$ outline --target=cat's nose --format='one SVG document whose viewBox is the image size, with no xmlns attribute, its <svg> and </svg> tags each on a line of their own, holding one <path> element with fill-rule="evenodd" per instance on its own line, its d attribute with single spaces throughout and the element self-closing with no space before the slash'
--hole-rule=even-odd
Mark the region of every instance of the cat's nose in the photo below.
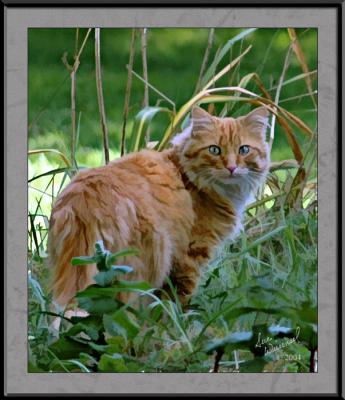
<svg viewBox="0 0 345 400">
<path fill-rule="evenodd" d="M 229 173 L 233 174 L 237 167 L 236 165 L 230 165 L 226 168 L 231 172 Z"/>
</svg>

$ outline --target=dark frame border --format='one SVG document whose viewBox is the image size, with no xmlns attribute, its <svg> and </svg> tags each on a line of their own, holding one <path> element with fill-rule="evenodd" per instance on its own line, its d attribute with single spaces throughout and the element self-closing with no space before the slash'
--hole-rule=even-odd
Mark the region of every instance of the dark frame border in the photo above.
<svg viewBox="0 0 345 400">
<path fill-rule="evenodd" d="M 343 178 L 342 169 L 343 165 L 342 154 L 343 141 L 342 136 L 343 119 L 342 114 L 344 106 L 342 99 L 344 83 L 342 77 L 343 59 L 344 55 L 342 51 L 343 43 L 342 37 L 344 33 L 343 24 L 343 16 L 344 12 L 343 0 L 334 0 L 329 2 L 324 0 L 319 1 L 305 0 L 301 3 L 297 0 L 282 0 L 278 2 L 274 0 L 257 1 L 253 0 L 242 0 L 240 4 L 231 0 L 218 0 L 214 3 L 206 0 L 191 0 L 187 3 L 182 0 L 167 1 L 163 3 L 158 0 L 152 0 L 141 2 L 134 0 L 121 1 L 113 0 L 102 0 L 98 2 L 75 0 L 71 2 L 67 0 L 53 1 L 49 2 L 42 0 L 27 1 L 23 0 L 1 0 L 2 4 L 1 10 L 4 22 L 4 7 L 14 8 L 19 7 L 37 7 L 44 8 L 49 7 L 74 8 L 115 7 L 152 7 L 156 6 L 173 7 L 208 8 L 235 6 L 237 8 L 255 7 L 260 8 L 335 8 L 337 13 L 337 34 L 338 38 L 337 49 L 337 81 L 338 85 L 337 96 L 337 142 L 337 185 L 336 189 L 338 222 L 337 227 L 337 270 L 338 274 L 337 295 L 337 345 L 338 349 L 337 356 L 337 394 L 331 393 L 327 395 L 303 394 L 280 395 L 279 397 L 284 398 L 294 397 L 299 398 L 314 396 L 320 398 L 326 398 L 330 397 L 344 399 L 342 381 L 344 377 L 344 372 L 342 368 L 342 358 L 344 350 L 342 344 L 342 334 L 344 333 L 342 315 L 344 296 L 342 296 L 343 281 L 342 266 L 343 257 L 342 248 L 342 229 L 343 215 L 342 211 L 343 189 L 342 182 Z M 58 394 L 41 394 L 33 394 L 38 397 L 47 396 L 58 397 Z M 258 397 L 272 397 L 276 394 L 257 394 Z M 155 396 L 164 396 L 164 394 L 143 394 L 142 397 Z M 234 396 L 226 394 L 212 394 L 217 397 Z M 188 394 L 192 397 L 198 396 L 205 397 L 209 395 L 197 394 Z M 85 394 L 74 394 L 75 397 L 88 396 Z M 237 397 L 254 397 L 250 395 L 237 395 Z M 133 394 L 122 394 L 123 397 L 133 396 Z M 174 394 L 165 394 L 168 397 L 174 397 Z M 103 397 L 111 395 L 106 394 L 98 395 Z M 32 397 L 31 393 L 25 396 Z M 4 118 L 6 109 L 4 107 Z M 6 308 L 3 313 L 6 315 Z M 16 396 L 14 393 L 9 396 Z"/>
</svg>

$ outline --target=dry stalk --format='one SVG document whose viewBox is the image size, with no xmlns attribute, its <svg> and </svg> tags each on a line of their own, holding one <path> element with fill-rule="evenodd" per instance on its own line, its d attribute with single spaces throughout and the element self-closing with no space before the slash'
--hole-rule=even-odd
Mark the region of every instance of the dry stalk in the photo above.
<svg viewBox="0 0 345 400">
<path fill-rule="evenodd" d="M 98 102 L 100 115 L 100 119 L 103 137 L 103 144 L 105 159 L 105 163 L 108 164 L 109 162 L 109 145 L 108 132 L 106 120 L 104 101 L 102 85 L 101 67 L 100 56 L 100 28 L 95 28 L 95 52 L 96 74 L 96 82 Z"/>
<path fill-rule="evenodd" d="M 194 93 L 194 95 L 200 90 L 202 77 L 203 77 L 206 67 L 209 57 L 211 49 L 213 44 L 214 38 L 215 29 L 213 28 L 211 28 L 209 32 L 208 41 L 201 67 L 198 80 L 196 86 Z"/>
<path fill-rule="evenodd" d="M 147 57 L 147 28 L 143 28 L 141 31 L 141 46 L 142 58 L 143 72 L 144 86 L 144 90 L 143 107 L 148 107 L 149 105 L 149 93 L 148 78 Z M 145 140 L 146 144 L 150 142 L 150 132 L 148 127 L 145 133 Z"/>
<path fill-rule="evenodd" d="M 145 83 L 146 81 L 147 86 L 152 90 L 154 91 L 165 100 L 170 104 L 172 105 L 174 112 L 175 112 L 176 107 L 175 103 L 160 91 L 148 82 L 143 79 L 142 77 L 133 70 L 132 69 L 131 73 L 142 82 Z M 129 69 L 129 68 L 127 65 L 127 69 Z"/>
<path fill-rule="evenodd" d="M 121 156 L 124 156 L 125 147 L 126 127 L 129 109 L 130 98 L 132 83 L 132 75 L 133 65 L 135 53 L 135 49 L 136 29 L 133 27 L 132 32 L 130 49 L 129 62 L 127 68 L 128 68 L 127 83 L 126 87 L 125 100 L 123 114 L 123 121 L 121 141 Z"/>
<path fill-rule="evenodd" d="M 66 52 L 63 54 L 62 61 L 66 67 L 70 74 L 71 82 L 71 118 L 72 126 L 71 149 L 71 162 L 74 167 L 76 166 L 75 156 L 76 146 L 76 76 L 78 68 L 80 64 L 80 56 L 83 50 L 89 35 L 92 29 L 88 29 L 81 47 L 78 52 L 79 28 L 77 28 L 76 33 L 75 51 L 74 56 L 74 61 L 73 65 L 70 65 L 67 60 L 67 54 Z"/>
<path fill-rule="evenodd" d="M 302 67 L 302 69 L 305 74 L 305 79 L 308 91 L 312 101 L 315 108 L 317 108 L 317 105 L 312 88 L 312 82 L 308 67 L 305 58 L 301 45 L 298 39 L 297 34 L 294 28 L 288 28 L 288 32 L 292 43 L 293 49 Z"/>
<path fill-rule="evenodd" d="M 215 358 L 214 366 L 212 371 L 213 373 L 217 373 L 219 372 L 219 368 L 221 359 L 224 354 L 224 350 L 222 349 L 217 349 L 216 353 Z"/>
<path fill-rule="evenodd" d="M 143 77 L 145 82 L 144 87 L 144 92 L 143 107 L 147 107 L 149 104 L 149 90 L 147 82 L 148 82 L 148 78 L 147 59 L 147 28 L 145 28 L 141 30 L 141 49 L 142 55 L 143 73 Z"/>
<path fill-rule="evenodd" d="M 281 89 L 283 84 L 285 75 L 289 65 L 292 49 L 292 45 L 290 45 L 286 55 L 283 68 L 279 81 L 276 92 L 274 104 L 278 105 L 280 96 Z M 274 138 L 274 132 L 275 128 L 276 116 L 277 115 L 273 114 L 272 115 L 269 145 L 269 146 L 271 150 L 273 144 Z M 274 107 L 274 110 L 277 111 L 277 107 Z"/>
</svg>

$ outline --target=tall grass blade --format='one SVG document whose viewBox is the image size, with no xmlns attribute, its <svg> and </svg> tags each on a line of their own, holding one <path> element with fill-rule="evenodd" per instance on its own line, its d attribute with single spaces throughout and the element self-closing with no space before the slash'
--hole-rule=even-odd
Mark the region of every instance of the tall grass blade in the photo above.
<svg viewBox="0 0 345 400">
<path fill-rule="evenodd" d="M 30 155 L 51 153 L 59 156 L 64 162 L 68 168 L 72 168 L 72 166 L 70 162 L 66 156 L 64 154 L 57 150 L 53 149 L 39 149 L 35 150 L 29 150 L 28 153 L 29 157 Z"/>
<path fill-rule="evenodd" d="M 120 153 L 121 157 L 124 155 L 125 149 L 126 127 L 129 109 L 131 89 L 132 87 L 132 72 L 135 53 L 136 28 L 133 28 L 132 30 L 130 50 L 128 66 L 127 65 L 128 70 L 125 97 L 123 115 L 123 120 L 121 140 L 121 144 Z"/>
<path fill-rule="evenodd" d="M 249 46 L 243 53 L 224 68 L 215 76 L 211 79 L 199 93 L 194 96 L 186 103 L 182 106 L 174 118 L 171 124 L 165 132 L 160 144 L 158 150 L 162 150 L 168 143 L 177 126 L 181 123 L 183 119 L 193 106 L 199 102 L 203 98 L 210 94 L 213 90 L 209 89 L 213 84 L 223 76 L 241 60 L 248 52 L 252 48 Z M 215 91 L 223 91 L 228 88 L 223 88 L 221 89 L 212 89 Z"/>
<path fill-rule="evenodd" d="M 251 28 L 243 31 L 228 41 L 220 50 L 213 61 L 210 66 L 207 70 L 202 80 L 202 86 L 206 84 L 211 78 L 215 73 L 217 67 L 224 57 L 235 43 L 242 40 L 256 30 L 258 28 Z"/>
<path fill-rule="evenodd" d="M 278 86 L 276 91 L 275 98 L 274 102 L 276 106 L 279 104 L 280 94 L 283 82 L 289 65 L 292 49 L 291 45 L 288 50 L 285 58 L 282 72 L 280 76 Z M 269 147 L 272 148 L 273 142 L 274 141 L 275 127 L 276 115 L 272 114 L 270 133 Z"/>
<path fill-rule="evenodd" d="M 288 28 L 288 32 L 292 43 L 293 49 L 302 67 L 303 71 L 305 75 L 305 79 L 308 90 L 309 93 L 314 106 L 316 108 L 317 106 L 313 93 L 312 83 L 310 74 L 309 73 L 309 69 L 300 43 L 298 39 L 297 34 L 294 28 Z"/>
<path fill-rule="evenodd" d="M 200 90 L 202 78 L 205 72 L 206 65 L 207 65 L 211 49 L 213 44 L 215 31 L 215 28 L 210 28 L 209 32 L 207 45 L 203 59 L 198 79 L 194 93 L 195 94 Z"/>
<path fill-rule="evenodd" d="M 174 115 L 169 109 L 160 107 L 146 107 L 139 112 L 135 118 L 135 120 L 132 131 L 130 145 L 128 151 L 131 152 L 135 152 L 146 146 L 145 145 L 145 133 L 150 125 L 153 118 L 159 113 L 166 113 L 170 116 Z"/>
<path fill-rule="evenodd" d="M 102 131 L 103 137 L 103 144 L 105 160 L 105 164 L 109 164 L 109 145 L 108 130 L 106 120 L 104 101 L 102 83 L 101 67 L 100 54 L 100 28 L 95 28 L 95 52 L 96 74 L 96 82 L 98 102 L 100 117 Z"/>
<path fill-rule="evenodd" d="M 262 236 L 258 239 L 253 242 L 243 250 L 239 252 L 230 254 L 225 257 L 226 260 L 229 260 L 234 259 L 245 254 L 249 251 L 263 243 L 279 233 L 285 229 L 286 229 L 286 225 L 282 225 L 270 231 Z"/>
</svg>

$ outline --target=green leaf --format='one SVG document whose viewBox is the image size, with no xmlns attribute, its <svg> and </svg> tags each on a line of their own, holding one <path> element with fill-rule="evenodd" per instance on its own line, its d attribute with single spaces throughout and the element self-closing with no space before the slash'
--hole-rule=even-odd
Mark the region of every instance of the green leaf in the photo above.
<svg viewBox="0 0 345 400">
<path fill-rule="evenodd" d="M 215 73 L 216 69 L 218 65 L 224 57 L 229 51 L 232 46 L 237 42 L 243 39 L 257 29 L 258 28 L 249 28 L 251 29 L 246 29 L 241 32 L 237 35 L 228 41 L 222 48 L 213 61 L 210 66 L 205 73 L 202 80 L 202 86 L 204 86 L 211 78 Z"/>
<path fill-rule="evenodd" d="M 72 258 L 71 263 L 73 266 L 80 265 L 88 265 L 97 263 L 99 260 L 99 258 L 95 256 L 80 256 Z"/>
<path fill-rule="evenodd" d="M 103 316 L 103 323 L 106 330 L 110 335 L 115 336 L 119 335 L 124 337 L 126 339 L 133 339 L 139 333 L 140 329 L 139 325 L 128 315 L 124 309 L 121 309 L 116 312 L 110 315 L 108 314 Z"/>
<path fill-rule="evenodd" d="M 80 352 L 87 352 L 88 348 L 86 344 L 81 343 L 70 338 L 62 336 L 55 342 L 48 347 L 59 359 L 65 359 L 78 358 Z"/>
<path fill-rule="evenodd" d="M 102 372 L 128 372 L 128 370 L 122 357 L 122 355 L 116 353 L 111 355 L 107 354 L 103 354 L 100 359 L 98 366 L 98 370 Z"/>
<path fill-rule="evenodd" d="M 116 272 L 113 270 L 109 270 L 107 271 L 101 271 L 94 275 L 93 278 L 97 284 L 103 287 L 109 286 L 112 283 L 116 276 Z"/>
<path fill-rule="evenodd" d="M 105 353 L 107 350 L 109 346 L 110 345 L 102 345 L 91 342 L 88 342 L 88 346 L 93 350 L 99 353 Z"/>
<path fill-rule="evenodd" d="M 121 257 L 131 256 L 140 254 L 139 250 L 132 248 L 127 248 L 129 249 L 124 249 L 114 253 L 112 253 L 110 257 L 114 257 L 114 260 Z"/>
<path fill-rule="evenodd" d="M 160 107 L 145 107 L 136 115 L 132 131 L 129 149 L 128 148 L 128 152 L 134 152 L 138 151 L 145 146 L 145 134 L 154 116 L 160 112 L 169 114 L 169 116 L 173 114 L 169 109 Z"/>
<path fill-rule="evenodd" d="M 36 365 L 29 361 L 28 364 L 28 372 L 31 373 L 37 373 L 46 372 L 46 371 L 40 368 Z"/>
<path fill-rule="evenodd" d="M 240 372 L 251 372 L 249 373 L 261 372 L 263 371 L 265 366 L 267 362 L 263 357 L 256 357 L 252 360 L 246 361 L 240 364 Z"/>
<path fill-rule="evenodd" d="M 243 255 L 254 248 L 266 241 L 270 239 L 277 234 L 286 228 L 286 225 L 282 225 L 284 226 L 280 226 L 265 234 L 258 239 L 254 241 L 248 246 L 243 250 L 237 253 L 234 253 L 227 255 L 225 259 L 228 260 L 236 258 Z"/>
<path fill-rule="evenodd" d="M 115 276 L 121 275 L 129 273 L 133 271 L 133 268 L 129 266 L 122 265 L 120 266 L 114 265 L 111 267 L 114 272 L 115 272 Z"/>
<path fill-rule="evenodd" d="M 82 363 L 89 367 L 96 366 L 98 362 L 94 357 L 87 353 L 80 353 L 79 357 Z"/>
<path fill-rule="evenodd" d="M 67 175 L 71 178 L 73 177 L 73 173 L 77 172 L 76 171 L 76 169 L 72 167 L 68 168 L 59 168 L 40 174 L 35 176 L 28 180 L 28 183 L 31 183 L 36 180 L 46 176 L 59 174 L 60 173 L 67 173 Z M 60 191 L 61 190 L 58 190 L 58 194 Z"/>
<path fill-rule="evenodd" d="M 96 254 L 103 255 L 108 252 L 105 248 L 104 245 L 103 241 L 101 240 L 100 240 L 95 243 Z"/>
<path fill-rule="evenodd" d="M 79 306 L 91 314 L 101 315 L 102 314 L 112 312 L 116 310 L 120 307 L 120 303 L 116 299 L 110 298 L 99 297 L 95 298 L 89 297 L 81 297 L 77 295 L 77 298 Z"/>
<path fill-rule="evenodd" d="M 117 277 L 119 275 L 123 275 L 133 271 L 133 268 L 125 265 L 112 265 L 109 271 L 101 271 L 96 274 L 93 278 L 96 282 L 99 285 L 103 287 L 110 286 Z"/>
<path fill-rule="evenodd" d="M 75 365 L 82 371 L 87 373 L 91 372 L 83 363 L 78 360 L 67 360 L 67 363 L 74 365 Z"/>
<path fill-rule="evenodd" d="M 126 345 L 126 341 L 124 337 L 122 336 L 114 336 L 106 339 L 106 341 L 108 344 L 106 351 L 106 353 L 110 354 L 117 353 L 122 353 L 125 351 Z"/>
<path fill-rule="evenodd" d="M 147 282 L 143 281 L 128 281 L 118 280 L 110 287 L 103 287 L 96 285 L 89 285 L 86 289 L 82 291 L 77 293 L 76 298 L 79 299 L 86 297 L 92 297 L 96 298 L 105 297 L 114 297 L 117 293 L 122 291 L 126 292 L 131 291 L 147 291 L 151 289 L 151 286 Z"/>
<path fill-rule="evenodd" d="M 85 324 L 80 322 L 75 325 L 68 330 L 65 334 L 65 336 L 72 337 L 77 335 L 82 332 L 86 334 L 88 336 L 93 340 L 98 340 L 99 336 L 99 327 Z"/>
<path fill-rule="evenodd" d="M 243 332 L 238 332 L 232 333 L 222 339 L 217 340 L 208 345 L 205 350 L 206 353 L 209 354 L 219 349 L 224 349 L 226 346 L 230 351 L 242 348 L 249 348 L 249 344 L 250 344 L 253 338 L 253 331 L 245 331 Z"/>
</svg>

